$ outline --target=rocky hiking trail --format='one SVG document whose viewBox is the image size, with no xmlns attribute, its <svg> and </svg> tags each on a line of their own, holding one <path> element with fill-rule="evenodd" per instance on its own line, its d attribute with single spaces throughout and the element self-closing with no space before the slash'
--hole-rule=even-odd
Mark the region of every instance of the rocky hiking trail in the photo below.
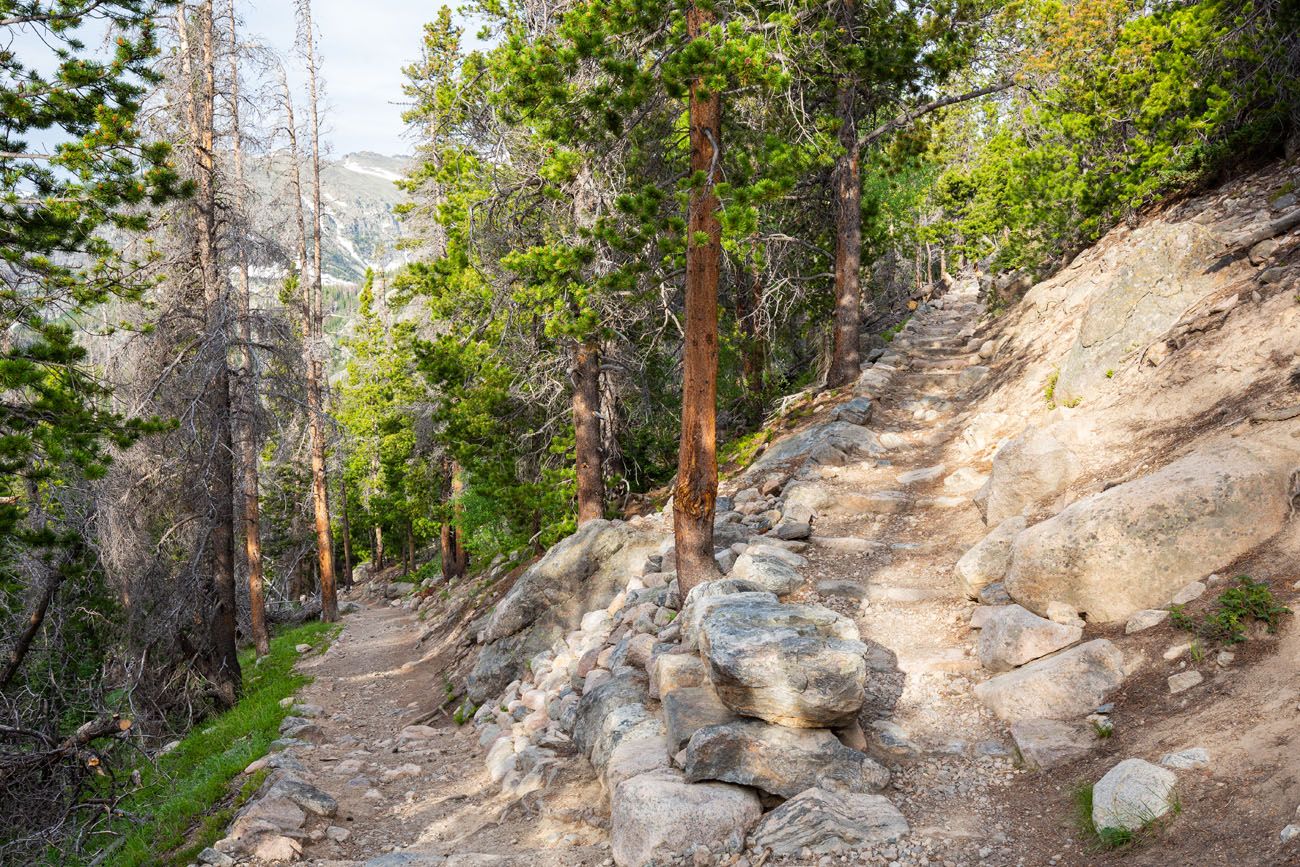
<svg viewBox="0 0 1300 867">
<path fill-rule="evenodd" d="M 675 579 L 670 510 L 626 521 L 592 521 L 530 566 L 439 594 L 370 578 L 335 645 L 301 665 L 316 680 L 301 694 L 274 753 L 253 766 L 272 773 L 204 863 L 302 863 L 356 867 L 515 865 L 883 865 L 908 867 L 1298 863 L 1277 832 L 1300 796 L 1300 765 L 1286 750 L 1300 693 L 1294 685 L 1295 632 L 1278 640 L 1257 629 L 1239 651 L 1204 661 L 1167 619 L 1171 598 L 1203 609 L 1220 577 L 1196 570 L 1217 556 L 1224 567 L 1275 529 L 1234 528 L 1231 496 L 1277 506 L 1281 527 L 1294 447 L 1278 439 L 1212 445 L 1161 471 L 1094 484 L 1077 464 L 1078 442 L 989 409 L 1019 360 L 970 280 L 920 308 L 891 344 L 872 352 L 854 389 L 808 395 L 750 467 L 722 484 L 714 543 L 723 577 L 681 597 Z M 1144 584 L 1112 569 L 1119 590 L 1097 597 L 1128 613 L 1091 620 L 1035 582 L 1036 539 L 1068 518 L 1085 535 L 1098 514 L 1125 532 L 1155 539 Z M 1176 853 L 1151 844 L 1106 851 L 1081 825 L 1074 800 L 1087 785 L 1093 822 L 1147 838 L 1178 843 Z M 1161 478 L 1197 479 L 1198 461 L 1234 483 L 1188 497 Z M 1264 551 L 1232 565 L 1284 574 L 1286 552 Z M 1222 826 L 1223 805 L 1233 806 L 1233 828 Z"/>
</svg>

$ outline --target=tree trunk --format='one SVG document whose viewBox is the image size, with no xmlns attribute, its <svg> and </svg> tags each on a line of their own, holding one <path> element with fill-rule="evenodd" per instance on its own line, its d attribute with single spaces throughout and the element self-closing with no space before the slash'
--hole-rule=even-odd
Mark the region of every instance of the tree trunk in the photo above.
<svg viewBox="0 0 1300 867">
<path fill-rule="evenodd" d="M 451 467 L 451 488 L 456 531 L 453 543 L 454 573 L 457 578 L 462 578 L 467 574 L 468 566 L 468 553 L 464 543 L 464 537 L 460 531 L 462 514 L 461 497 L 464 491 L 464 482 L 459 465 L 453 461 Z"/>
<path fill-rule="evenodd" d="M 375 549 L 374 552 L 374 559 L 376 571 L 384 569 L 384 548 L 382 527 L 377 524 L 374 528 Z"/>
<path fill-rule="evenodd" d="M 241 353 L 238 411 L 238 442 L 241 472 L 241 515 L 244 532 L 245 556 L 248 572 L 251 635 L 257 656 L 269 654 L 269 636 L 265 616 L 264 574 L 260 534 L 260 500 L 256 427 L 257 387 L 252 345 L 251 306 L 248 255 L 242 239 L 237 239 L 236 246 L 238 269 L 238 305 Z M 234 206 L 240 219 L 245 219 L 244 173 L 240 119 L 239 56 L 235 2 L 231 0 L 228 5 L 231 131 L 235 178 Z"/>
<path fill-rule="evenodd" d="M 344 473 L 340 471 L 339 475 L 340 485 L 339 489 L 340 503 L 341 531 L 343 535 L 343 546 L 344 568 L 342 579 L 343 586 L 349 588 L 353 587 L 353 568 L 351 544 L 351 536 L 349 512 L 349 505 L 346 479 Z"/>
<path fill-rule="evenodd" d="M 324 421 L 323 417 L 324 359 L 320 357 L 325 343 L 322 316 L 322 194 L 320 170 L 320 137 L 318 69 L 314 49 L 315 37 L 310 0 L 299 0 L 299 11 L 302 18 L 305 54 L 309 86 L 309 107 L 311 118 L 311 147 L 313 268 L 309 285 L 304 297 L 308 321 L 306 331 L 307 407 L 311 445 L 312 496 L 316 530 L 322 612 L 321 619 L 330 622 L 338 619 L 336 588 L 326 470 Z"/>
<path fill-rule="evenodd" d="M 0 690 L 8 687 L 21 666 L 23 660 L 43 623 L 50 604 L 66 576 L 62 569 L 47 577 L 45 586 L 28 620 L 27 626 L 19 636 L 11 650 L 3 672 L 0 676 Z"/>
<path fill-rule="evenodd" d="M 597 341 L 589 340 L 575 345 L 573 381 L 572 411 L 575 439 L 578 513 L 578 526 L 603 517 L 605 496 L 600 418 L 599 414 L 600 396 L 600 351 Z"/>
<path fill-rule="evenodd" d="M 186 88 L 186 104 L 194 159 L 197 256 L 204 297 L 206 338 L 220 344 L 210 363 L 212 370 L 203 399 L 214 444 L 205 482 L 212 501 L 213 518 L 209 534 L 209 567 L 212 577 L 209 631 L 210 674 L 216 696 L 228 708 L 237 701 L 243 685 L 237 651 L 233 496 L 235 488 L 229 367 L 226 359 L 225 306 L 229 299 L 220 277 L 218 262 L 218 230 L 215 161 L 215 62 L 213 0 L 203 0 L 196 9 L 201 69 L 195 77 L 189 37 L 188 4 L 182 3 L 177 10 L 181 58 Z"/>
<path fill-rule="evenodd" d="M 860 373 L 859 336 L 861 325 L 861 297 L 860 276 L 861 254 L 861 194 L 860 149 L 857 132 L 857 82 L 850 77 L 841 83 L 837 98 L 837 113 L 840 121 L 839 142 L 844 151 L 837 159 L 833 173 L 836 241 L 834 269 L 835 307 L 833 322 L 834 343 L 827 378 L 827 388 L 843 387 L 855 381 Z M 844 0 L 843 13 L 849 33 L 853 34 L 854 0 Z"/>
<path fill-rule="evenodd" d="M 742 340 L 741 355 L 742 384 L 745 392 L 744 403 L 749 422 L 754 425 L 761 420 L 765 387 L 765 375 L 767 352 L 766 341 L 759 324 L 758 315 L 762 298 L 762 275 L 757 269 L 746 268 L 741 271 L 742 278 L 736 288 L 735 301 L 735 312 Z"/>
<path fill-rule="evenodd" d="M 678 476 L 674 496 L 674 526 L 678 575 L 683 598 L 695 586 L 720 575 L 713 553 L 713 526 L 718 479 L 716 451 L 716 382 L 718 358 L 718 290 L 721 250 L 721 227 L 716 213 L 719 203 L 713 188 L 718 179 L 721 156 L 721 94 L 706 91 L 702 78 L 691 81 L 689 103 L 690 164 L 693 175 L 703 175 L 703 182 L 692 189 L 688 207 L 688 236 L 685 295 L 685 333 L 681 430 Z M 710 10 L 693 4 L 687 11 L 688 37 L 696 40 L 715 20 Z"/>
</svg>

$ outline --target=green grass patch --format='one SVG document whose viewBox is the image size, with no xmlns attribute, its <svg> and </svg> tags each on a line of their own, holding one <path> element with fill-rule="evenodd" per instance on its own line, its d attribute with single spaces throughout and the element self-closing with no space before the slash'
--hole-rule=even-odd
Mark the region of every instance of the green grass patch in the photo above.
<svg viewBox="0 0 1300 867">
<path fill-rule="evenodd" d="M 906 325 L 912 316 L 907 316 L 898 323 L 880 333 L 882 338 L 886 343 L 891 343 Z"/>
<path fill-rule="evenodd" d="M 1246 641 L 1246 629 L 1252 622 L 1263 622 L 1269 633 L 1275 633 L 1283 616 L 1291 613 L 1290 609 L 1280 604 L 1266 583 L 1253 581 L 1250 576 L 1238 576 L 1237 584 L 1220 594 L 1213 607 L 1200 618 L 1188 614 L 1183 605 L 1171 605 L 1171 622 L 1174 626 L 1193 633 L 1209 641 L 1232 645 Z"/>
<path fill-rule="evenodd" d="M 1090 783 L 1080 783 L 1073 793 L 1077 823 L 1082 833 L 1085 844 L 1095 851 L 1102 851 L 1120 849 L 1141 844 L 1151 838 L 1156 829 L 1182 813 L 1182 803 L 1175 797 L 1172 802 L 1172 808 L 1166 816 L 1145 821 L 1137 830 L 1125 828 L 1097 828 L 1093 820 L 1093 802 L 1094 786 Z"/>
<path fill-rule="evenodd" d="M 125 830 L 122 844 L 102 863 L 111 867 L 139 867 L 191 863 L 199 850 L 220 838 L 232 815 L 260 784 L 256 777 L 248 779 L 224 809 L 213 809 L 231 796 L 230 783 L 254 760 L 266 754 L 289 710 L 280 706 L 280 700 L 293 695 L 311 679 L 294 671 L 297 644 L 310 644 L 318 650 L 326 646 L 340 628 L 338 624 L 310 622 L 273 638 L 270 653 L 256 665 L 251 649 L 240 656 L 244 680 L 244 696 L 235 707 L 196 726 L 171 752 L 139 767 L 142 787 L 120 806 L 143 822 Z"/>
<path fill-rule="evenodd" d="M 770 440 L 772 433 L 764 428 L 754 432 L 726 442 L 719 448 L 718 461 L 720 466 L 727 466 L 733 464 L 739 468 L 744 468 L 749 466 L 758 450 Z"/>
<path fill-rule="evenodd" d="M 1056 409 L 1055 393 L 1056 387 L 1060 377 L 1059 371 L 1053 371 L 1048 377 L 1043 392 L 1045 400 L 1049 409 Z"/>
</svg>

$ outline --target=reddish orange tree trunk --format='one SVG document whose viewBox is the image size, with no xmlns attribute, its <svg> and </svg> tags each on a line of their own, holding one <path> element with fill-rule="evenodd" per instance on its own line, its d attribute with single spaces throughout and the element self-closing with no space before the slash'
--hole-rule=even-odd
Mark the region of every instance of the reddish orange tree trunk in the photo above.
<svg viewBox="0 0 1300 867">
<path fill-rule="evenodd" d="M 717 214 L 719 203 L 715 193 L 721 155 L 721 94 L 705 90 L 703 79 L 694 79 L 690 87 L 689 110 L 691 172 L 704 180 L 693 188 L 688 207 L 682 409 L 678 475 L 674 496 L 674 526 L 679 587 L 683 596 L 695 586 L 720 575 L 713 554 L 713 526 L 718 477 L 716 451 L 716 382 L 718 359 L 718 288 L 721 252 L 721 229 Z M 688 36 L 695 40 L 714 22 L 712 11 L 693 5 L 687 12 Z"/>
<path fill-rule="evenodd" d="M 838 388 L 854 382 L 860 373 L 859 334 L 861 323 L 860 267 L 861 263 L 861 194 L 860 151 L 856 113 L 856 83 L 850 76 L 840 86 L 837 98 L 837 113 L 840 119 L 839 142 L 844 151 L 837 159 L 833 174 L 836 240 L 834 271 L 835 306 L 833 327 L 834 339 L 832 356 L 827 378 L 827 388 Z M 854 0 L 844 0 L 842 11 L 844 22 L 851 35 L 853 31 Z"/>
<path fill-rule="evenodd" d="M 572 411 L 575 439 L 576 475 L 579 525 L 603 517 L 605 493 L 603 473 L 603 454 L 599 413 L 600 397 L 600 355 L 598 343 L 592 339 L 576 345 L 574 361 Z"/>
</svg>

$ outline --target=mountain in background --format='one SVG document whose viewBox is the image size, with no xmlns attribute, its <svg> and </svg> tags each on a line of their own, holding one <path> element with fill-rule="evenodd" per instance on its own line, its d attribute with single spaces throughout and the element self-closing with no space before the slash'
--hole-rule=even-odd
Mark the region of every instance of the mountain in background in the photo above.
<svg viewBox="0 0 1300 867">
<path fill-rule="evenodd" d="M 405 253 L 397 249 L 403 231 L 393 209 L 404 200 L 404 194 L 395 185 L 408 171 L 410 158 L 361 152 L 322 162 L 322 228 L 323 284 L 334 287 L 359 286 L 368 267 L 382 273 L 392 271 L 409 260 Z M 260 160 L 249 174 L 258 199 L 266 203 L 291 202 L 291 164 L 284 153 L 274 153 Z M 282 209 L 272 206 L 265 212 L 266 230 L 272 237 L 285 233 L 293 218 Z M 302 172 L 304 204 L 310 212 L 311 202 L 308 167 L 304 161 Z"/>
</svg>

